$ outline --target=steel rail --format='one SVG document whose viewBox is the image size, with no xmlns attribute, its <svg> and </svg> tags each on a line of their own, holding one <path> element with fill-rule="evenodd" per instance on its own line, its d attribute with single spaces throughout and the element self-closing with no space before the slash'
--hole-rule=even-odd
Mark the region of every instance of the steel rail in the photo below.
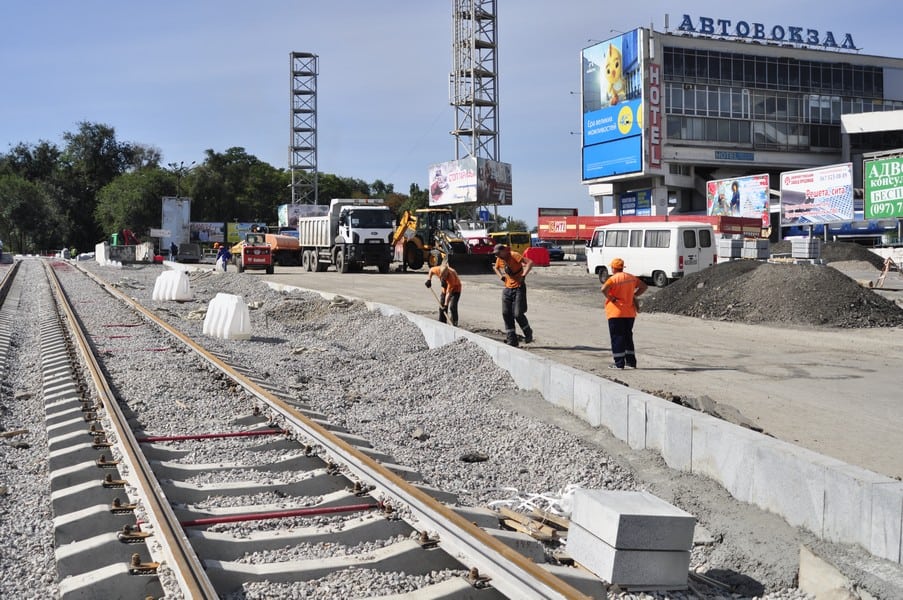
<svg viewBox="0 0 903 600">
<path fill-rule="evenodd" d="M 17 272 L 21 261 L 14 261 L 14 264 L 8 268 L 0 284 L 0 307 L 3 304 Z"/>
<path fill-rule="evenodd" d="M 371 482 L 394 501 L 409 507 L 417 520 L 421 525 L 438 533 L 441 547 L 451 554 L 479 568 L 481 575 L 489 576 L 493 587 L 511 599 L 585 599 L 589 597 L 558 577 L 509 547 L 425 492 L 417 488 L 373 459 L 244 376 L 222 360 L 212 354 L 184 333 L 156 316 L 151 311 L 113 287 L 94 274 L 80 269 L 112 295 L 127 304 L 147 319 L 187 345 L 213 366 L 234 380 L 250 393 L 271 406 L 287 420 L 331 454 L 362 480 Z"/>
<path fill-rule="evenodd" d="M 73 339 L 86 364 L 99 397 L 110 419 L 120 442 L 131 472 L 138 480 L 148 518 L 154 527 L 154 535 L 162 539 L 160 544 L 170 567 L 187 598 L 215 600 L 219 597 L 203 566 L 189 542 L 186 534 L 160 487 L 154 474 L 120 408 L 116 397 L 95 356 L 81 324 L 51 264 L 45 263 L 45 268 L 59 306 L 64 312 L 69 323 Z"/>
</svg>

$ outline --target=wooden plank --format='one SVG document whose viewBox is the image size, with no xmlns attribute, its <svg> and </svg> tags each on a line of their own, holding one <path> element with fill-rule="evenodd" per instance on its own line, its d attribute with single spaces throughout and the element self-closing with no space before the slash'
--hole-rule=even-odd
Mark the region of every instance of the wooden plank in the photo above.
<svg viewBox="0 0 903 600">
<path fill-rule="evenodd" d="M 569 519 L 536 509 L 532 509 L 530 514 L 537 520 L 542 523 L 550 523 L 563 530 L 568 530 L 570 525 Z"/>
<path fill-rule="evenodd" d="M 547 542 L 555 540 L 555 536 L 542 533 L 533 528 L 523 524 L 516 520 L 512 519 L 502 519 L 502 524 L 507 527 L 525 534 L 539 541 L 545 541 Z"/>
</svg>

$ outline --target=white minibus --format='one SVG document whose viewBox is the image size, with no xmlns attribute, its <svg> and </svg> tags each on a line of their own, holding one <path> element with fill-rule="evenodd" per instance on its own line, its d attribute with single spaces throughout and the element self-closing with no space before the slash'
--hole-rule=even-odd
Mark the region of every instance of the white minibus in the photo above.
<svg viewBox="0 0 903 600">
<path fill-rule="evenodd" d="M 610 276 L 609 265 L 612 259 L 619 257 L 625 261 L 625 271 L 650 281 L 659 288 L 676 279 L 711 266 L 716 260 L 716 246 L 712 225 L 704 223 L 685 221 L 652 222 L 618 223 L 597 227 L 586 248 L 587 272 L 598 276 L 602 283 Z"/>
</svg>

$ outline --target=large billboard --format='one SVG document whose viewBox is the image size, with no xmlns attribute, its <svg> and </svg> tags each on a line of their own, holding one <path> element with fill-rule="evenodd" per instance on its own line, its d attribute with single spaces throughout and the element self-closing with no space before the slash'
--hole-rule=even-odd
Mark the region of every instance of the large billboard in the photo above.
<svg viewBox="0 0 903 600">
<path fill-rule="evenodd" d="M 282 204 L 277 207 L 278 227 L 284 227 L 297 228 L 299 218 L 306 217 L 313 217 L 326 215 L 328 212 L 328 205 L 294 204 Z"/>
<path fill-rule="evenodd" d="M 898 218 L 903 216 L 903 156 L 863 161 L 864 202 L 863 209 L 865 219 Z"/>
<path fill-rule="evenodd" d="M 225 230 L 224 223 L 220 222 L 190 222 L 190 241 L 196 243 L 201 243 L 201 244 L 218 242 L 223 243 L 225 240 Z"/>
<path fill-rule="evenodd" d="M 479 157 L 468 157 L 466 158 L 434 164 L 429 167 L 429 206 L 441 206 L 454 204 L 477 203 L 483 205 L 510 205 L 512 201 L 512 180 L 510 164 Z"/>
<path fill-rule="evenodd" d="M 582 63 L 583 135 L 583 180 L 643 172 L 643 65 L 642 46 L 644 39 L 641 29 L 637 29 L 584 49 L 581 54 Z"/>
<path fill-rule="evenodd" d="M 852 162 L 819 168 L 781 173 L 781 226 L 795 226 L 850 221 L 854 219 L 853 177 Z"/>
<path fill-rule="evenodd" d="M 711 216 L 728 216 L 761 219 L 763 229 L 770 226 L 770 208 L 769 195 L 770 179 L 768 174 L 764 174 L 708 181 L 706 187 L 707 214 Z"/>
<path fill-rule="evenodd" d="M 168 250 L 171 243 L 179 245 L 190 241 L 190 210 L 191 202 L 190 198 L 180 197 L 162 197 L 162 204 L 161 229 L 169 232 L 169 237 L 161 238 L 161 248 Z"/>
</svg>

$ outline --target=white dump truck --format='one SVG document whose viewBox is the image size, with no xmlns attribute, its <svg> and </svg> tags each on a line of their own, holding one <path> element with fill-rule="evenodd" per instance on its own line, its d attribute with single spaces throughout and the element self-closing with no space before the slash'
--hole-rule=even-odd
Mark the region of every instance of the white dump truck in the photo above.
<svg viewBox="0 0 903 600">
<path fill-rule="evenodd" d="M 394 230 L 394 215 L 379 199 L 333 199 L 325 216 L 298 217 L 299 243 L 302 267 L 307 271 L 324 271 L 332 264 L 342 274 L 368 266 L 376 266 L 381 274 L 388 272 L 392 256 L 391 238 Z"/>
</svg>

